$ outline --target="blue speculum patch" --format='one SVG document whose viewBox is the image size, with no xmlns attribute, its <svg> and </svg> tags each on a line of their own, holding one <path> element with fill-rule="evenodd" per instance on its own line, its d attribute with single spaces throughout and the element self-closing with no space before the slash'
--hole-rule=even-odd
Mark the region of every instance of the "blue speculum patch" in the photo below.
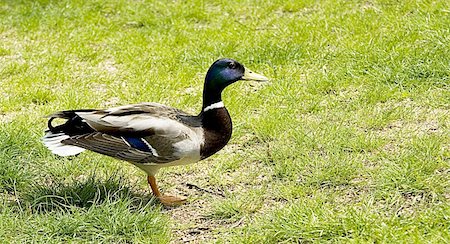
<svg viewBox="0 0 450 244">
<path fill-rule="evenodd" d="M 143 138 L 127 137 L 122 137 L 125 141 L 129 143 L 130 146 L 139 150 L 152 153 L 152 151 L 147 144 L 148 143 L 145 143 Z"/>
</svg>

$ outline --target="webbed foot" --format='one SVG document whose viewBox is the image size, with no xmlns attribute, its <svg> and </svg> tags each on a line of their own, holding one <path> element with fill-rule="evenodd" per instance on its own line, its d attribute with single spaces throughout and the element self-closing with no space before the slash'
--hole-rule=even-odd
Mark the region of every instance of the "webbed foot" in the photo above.
<svg viewBox="0 0 450 244">
<path fill-rule="evenodd" d="M 183 204 L 187 201 L 187 198 L 183 198 L 169 195 L 164 195 L 157 197 L 160 202 L 165 206 L 173 207 L 174 206 L 179 206 Z"/>
</svg>

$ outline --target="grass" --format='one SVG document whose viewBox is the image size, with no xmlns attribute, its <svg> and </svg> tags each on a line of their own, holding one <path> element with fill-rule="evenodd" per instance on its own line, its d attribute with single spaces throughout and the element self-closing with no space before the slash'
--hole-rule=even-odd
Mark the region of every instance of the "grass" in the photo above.
<svg viewBox="0 0 450 244">
<path fill-rule="evenodd" d="M 4 0 L 0 4 L 0 238 L 3 242 L 190 242 L 234 242 L 257 243 L 299 242 L 413 242 L 444 243 L 450 241 L 450 43 L 450 4 L 446 1 L 346 1 L 338 0 L 316 1 L 122 1 L 102 0 L 52 1 Z M 193 165 L 162 170 L 158 178 L 164 191 L 189 196 L 189 204 L 176 208 L 164 209 L 150 198 L 144 174 L 129 164 L 88 152 L 73 158 L 60 158 L 53 155 L 39 143 L 47 124 L 44 115 L 63 109 L 106 107 L 146 101 L 160 102 L 193 113 L 199 112 L 204 75 L 211 62 L 220 57 L 233 57 L 248 67 L 271 78 L 271 84 L 263 85 L 240 82 L 226 89 L 224 101 L 232 116 L 235 128 L 232 140 L 225 149 L 206 161 Z M 209 193 L 187 186 L 187 182 L 207 189 Z"/>
</svg>

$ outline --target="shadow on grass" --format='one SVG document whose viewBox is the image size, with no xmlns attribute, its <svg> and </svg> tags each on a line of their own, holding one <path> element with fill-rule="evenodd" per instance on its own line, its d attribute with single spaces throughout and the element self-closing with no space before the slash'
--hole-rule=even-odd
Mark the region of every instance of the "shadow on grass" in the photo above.
<svg viewBox="0 0 450 244">
<path fill-rule="evenodd" d="M 37 184 L 27 193 L 23 196 L 23 200 L 30 204 L 31 210 L 35 212 L 64 211 L 69 211 L 73 208 L 83 208 L 88 209 L 105 203 L 124 202 L 129 206 L 131 211 L 138 210 L 150 205 L 154 205 L 158 202 L 152 197 L 144 193 L 140 193 L 128 185 L 126 181 L 121 176 L 112 176 L 106 179 L 102 180 L 94 175 L 92 175 L 85 179 L 80 181 L 72 181 L 69 183 L 59 183 L 59 182 L 48 184 Z"/>
</svg>

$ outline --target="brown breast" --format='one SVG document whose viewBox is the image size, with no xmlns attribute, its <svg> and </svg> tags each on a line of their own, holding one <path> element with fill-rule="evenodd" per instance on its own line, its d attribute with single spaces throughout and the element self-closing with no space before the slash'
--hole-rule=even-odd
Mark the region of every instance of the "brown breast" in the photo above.
<svg viewBox="0 0 450 244">
<path fill-rule="evenodd" d="M 213 109 L 203 113 L 199 116 L 202 116 L 202 126 L 204 130 L 204 144 L 201 148 L 200 152 L 202 160 L 212 155 L 221 149 L 227 144 L 231 137 L 232 131 L 232 123 L 231 118 L 226 108 L 221 108 Z"/>
</svg>

